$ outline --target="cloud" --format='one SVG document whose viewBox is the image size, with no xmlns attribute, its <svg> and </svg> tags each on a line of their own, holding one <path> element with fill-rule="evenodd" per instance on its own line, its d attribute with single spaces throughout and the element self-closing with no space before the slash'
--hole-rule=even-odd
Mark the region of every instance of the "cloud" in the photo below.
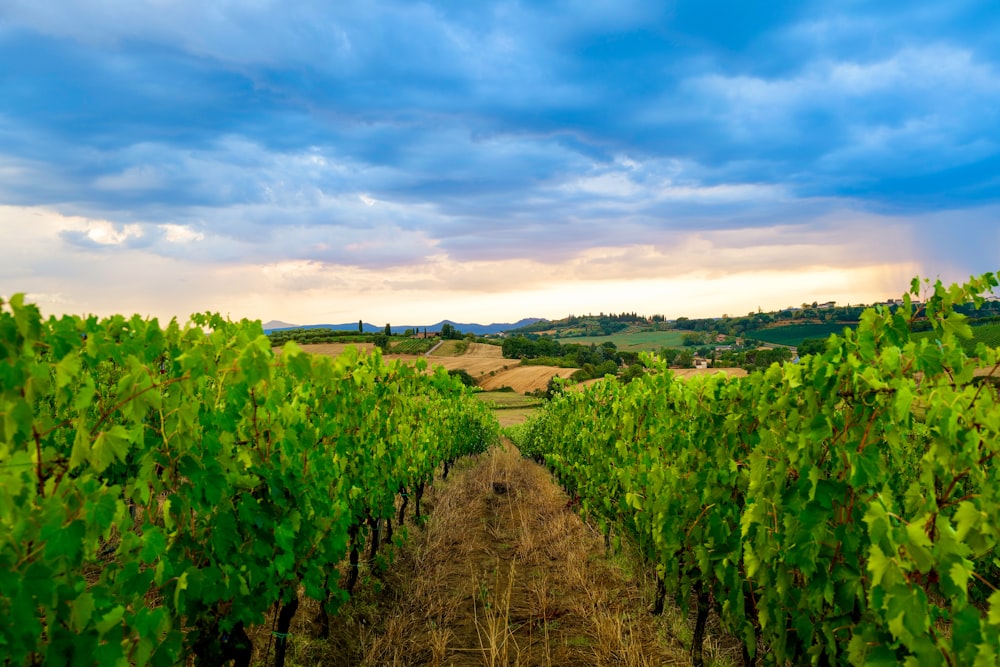
<svg viewBox="0 0 1000 667">
<path fill-rule="evenodd" d="M 601 2 L 417 4 L 388 0 L 368 3 L 111 0 L 93 3 L 8 1 L 1 12 L 0 60 L 20 63 L 0 78 L 0 205 L 60 221 L 21 242 L 34 249 L 44 236 L 68 267 L 116 257 L 132 266 L 199 266 L 200 276 L 267 274 L 288 290 L 314 294 L 305 275 L 333 289 L 408 294 L 407 283 L 456 294 L 464 285 L 499 294 L 490 281 L 524 290 L 541 281 L 679 280 L 684 276 L 839 266 L 858 275 L 881 263 L 969 273 L 996 268 L 996 207 L 1000 189 L 1000 50 L 994 37 L 998 19 L 989 2 L 773 3 L 763 9 L 740 3 Z M 63 275 L 55 264 L 36 252 L 8 281 Z M 38 294 L 72 294 L 58 285 L 38 285 Z"/>
</svg>

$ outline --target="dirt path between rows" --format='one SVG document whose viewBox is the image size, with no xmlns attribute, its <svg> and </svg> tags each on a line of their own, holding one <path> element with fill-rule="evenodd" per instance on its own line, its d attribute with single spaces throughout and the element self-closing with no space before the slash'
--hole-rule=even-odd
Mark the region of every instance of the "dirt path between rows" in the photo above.
<svg viewBox="0 0 1000 667">
<path fill-rule="evenodd" d="M 423 527 L 408 526 L 408 537 L 380 581 L 374 578 L 359 583 L 363 590 L 334 621 L 334 636 L 322 646 L 305 641 L 293 642 L 292 654 L 295 664 L 354 665 L 435 665 L 455 667 L 493 665 L 546 666 L 657 665 L 689 664 L 686 652 L 676 637 L 667 637 L 665 620 L 650 615 L 642 592 L 652 588 L 644 573 L 630 574 L 606 558 L 603 538 L 581 521 L 547 471 L 521 455 L 510 443 L 483 455 L 461 461 L 444 482 L 438 481 L 425 498 L 430 517 Z M 300 608 L 299 617 L 310 614 Z"/>
<path fill-rule="evenodd" d="M 603 539 L 584 524 L 567 506 L 567 498 L 553 483 L 547 472 L 509 447 L 493 452 L 476 466 L 459 472 L 436 504 L 427 527 L 427 541 L 415 556 L 416 571 L 422 574 L 414 589 L 415 596 L 426 601 L 422 620 L 428 632 L 438 640 L 428 664 L 462 666 L 501 665 L 655 665 L 687 663 L 683 649 L 668 651 L 656 637 L 654 620 L 647 613 L 636 582 L 625 581 L 621 572 L 604 561 Z"/>
</svg>

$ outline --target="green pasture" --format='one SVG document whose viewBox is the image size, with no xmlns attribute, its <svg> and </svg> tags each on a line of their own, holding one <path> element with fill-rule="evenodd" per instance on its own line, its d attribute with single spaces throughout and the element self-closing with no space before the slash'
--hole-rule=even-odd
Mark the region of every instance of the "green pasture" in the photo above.
<svg viewBox="0 0 1000 667">
<path fill-rule="evenodd" d="M 656 351 L 664 347 L 683 347 L 683 334 L 690 332 L 677 330 L 668 331 L 652 331 L 632 333 L 620 333 L 607 336 L 561 337 L 556 339 L 562 344 L 600 345 L 605 342 L 613 342 L 620 351 Z"/>
</svg>

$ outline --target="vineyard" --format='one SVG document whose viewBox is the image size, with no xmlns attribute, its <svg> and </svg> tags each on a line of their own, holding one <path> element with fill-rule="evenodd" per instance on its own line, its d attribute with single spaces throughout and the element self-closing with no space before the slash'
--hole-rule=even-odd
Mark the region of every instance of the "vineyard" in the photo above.
<svg viewBox="0 0 1000 667">
<path fill-rule="evenodd" d="M 986 346 L 995 348 L 1000 346 L 1000 323 L 993 322 L 989 322 L 984 324 L 977 324 L 971 327 L 972 336 L 961 341 L 966 353 L 971 355 L 975 354 L 976 345 L 983 342 Z M 937 337 L 933 331 L 925 331 L 914 334 L 914 339 L 925 338 L 933 340 Z"/>
<path fill-rule="evenodd" d="M 780 345 L 797 346 L 806 338 L 824 338 L 832 334 L 841 334 L 846 326 L 852 329 L 853 325 L 837 322 L 823 323 L 792 324 L 757 330 L 752 332 L 749 337 L 768 343 Z"/>
<path fill-rule="evenodd" d="M 248 626 L 261 624 L 269 609 L 279 609 L 272 634 L 276 664 L 282 664 L 288 630 L 302 594 L 322 603 L 325 622 L 348 598 L 356 582 L 361 549 L 371 561 L 410 507 L 419 515 L 422 491 L 437 467 L 468 453 L 483 451 L 497 439 L 497 424 L 489 412 L 441 368 L 430 374 L 423 363 L 404 365 L 351 349 L 336 358 L 305 354 L 291 342 L 276 356 L 257 322 L 231 322 L 210 314 L 195 316 L 187 327 L 134 317 L 45 318 L 19 295 L 0 305 L 0 616 L 0 652 L 5 664 L 95 664 L 172 665 L 195 658 L 199 665 L 249 664 Z"/>
<path fill-rule="evenodd" d="M 955 304 L 982 303 L 981 294 L 998 285 L 992 273 L 958 286 L 926 285 L 915 279 L 901 309 L 867 309 L 856 329 L 831 338 L 824 353 L 743 377 L 705 376 L 679 380 L 652 358 L 649 373 L 626 384 L 603 380 L 580 392 L 566 391 L 511 433 L 523 452 L 545 462 L 583 509 L 614 539 L 631 539 L 658 571 L 660 606 L 667 592 L 695 614 L 692 662 L 702 665 L 701 640 L 710 611 L 743 645 L 743 663 L 838 665 L 1000 665 L 1000 409 L 995 379 L 1000 373 L 1000 352 L 982 343 L 970 357 L 961 344 L 973 334 Z M 929 320 L 934 336 L 910 337 L 911 322 Z M 917 309 L 909 296 L 926 298 Z"/>
</svg>

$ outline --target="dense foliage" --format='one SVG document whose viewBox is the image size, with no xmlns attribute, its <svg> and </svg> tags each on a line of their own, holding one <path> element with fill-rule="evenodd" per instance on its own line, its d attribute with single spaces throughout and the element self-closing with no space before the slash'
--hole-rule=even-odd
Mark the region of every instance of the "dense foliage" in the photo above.
<svg viewBox="0 0 1000 667">
<path fill-rule="evenodd" d="M 374 334 L 367 334 L 356 331 L 338 330 L 320 327 L 314 328 L 301 328 L 281 329 L 270 332 L 268 336 L 273 346 L 280 346 L 290 341 L 302 344 L 331 343 L 348 343 L 371 342 Z"/>
<path fill-rule="evenodd" d="M 571 315 L 561 320 L 554 322 L 543 320 L 512 330 L 508 333 L 516 335 L 525 335 L 545 331 L 555 327 L 560 330 L 560 336 L 567 337 L 579 336 L 583 337 L 590 336 L 611 335 L 629 328 L 634 325 L 647 325 L 651 322 L 658 323 L 664 320 L 663 316 L 657 315 L 650 319 L 638 315 L 634 312 L 630 313 L 618 313 L 581 316 Z"/>
<path fill-rule="evenodd" d="M 983 304 L 980 295 L 998 284 L 992 273 L 960 286 L 932 285 L 926 303 L 917 308 L 909 297 L 920 295 L 922 284 L 916 280 L 901 306 L 865 309 L 855 330 L 830 338 L 822 352 L 737 379 L 716 375 L 677 381 L 662 365 L 626 384 L 610 381 L 558 395 L 528 423 L 513 433 L 524 453 L 544 459 L 584 510 L 606 527 L 627 533 L 659 570 L 662 588 L 675 594 L 683 605 L 694 599 L 701 629 L 709 607 L 715 609 L 725 627 L 745 642 L 745 661 L 762 657 L 773 664 L 936 665 L 997 665 L 1000 661 L 1000 400 L 990 378 L 1000 375 L 1000 352 L 981 343 L 970 358 L 961 344 L 972 332 L 955 304 Z M 930 324 L 933 337 L 911 337 L 911 326 L 921 318 Z"/>
<path fill-rule="evenodd" d="M 194 652 L 202 664 L 216 664 L 233 655 L 244 625 L 260 623 L 269 607 L 280 602 L 279 645 L 301 588 L 332 612 L 348 597 L 337 570 L 353 547 L 395 515 L 397 498 L 421 490 L 439 463 L 486 448 L 497 435 L 497 424 L 488 411 L 444 371 L 384 362 L 379 354 L 361 355 L 353 348 L 337 359 L 306 354 L 290 342 L 277 357 L 258 323 L 233 323 L 211 314 L 195 316 L 191 327 L 125 317 L 44 319 L 17 295 L 0 308 L 0 622 L 0 652 L 6 664 L 177 664 Z"/>
</svg>

